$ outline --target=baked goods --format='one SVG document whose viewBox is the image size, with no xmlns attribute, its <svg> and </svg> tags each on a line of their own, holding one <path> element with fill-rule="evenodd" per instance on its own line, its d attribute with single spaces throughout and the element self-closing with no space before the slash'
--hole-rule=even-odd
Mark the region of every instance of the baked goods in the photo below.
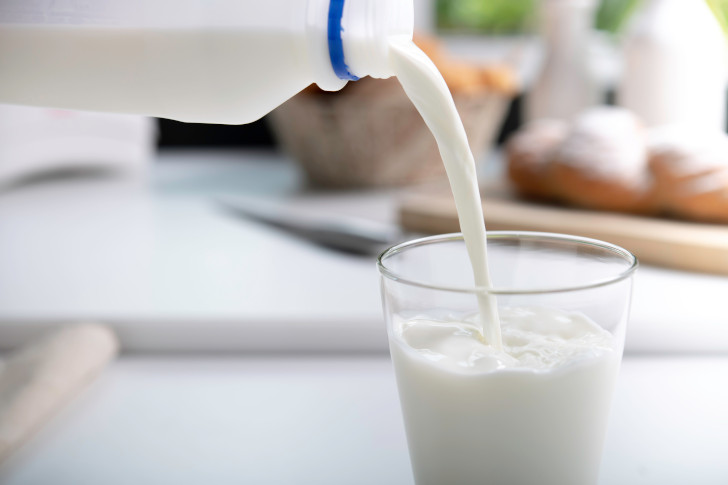
<svg viewBox="0 0 728 485">
<path fill-rule="evenodd" d="M 568 134 L 569 127 L 568 123 L 558 120 L 539 120 L 530 123 L 509 139 L 505 146 L 505 150 L 509 163 L 507 168 L 509 177 L 520 194 L 529 198 L 548 199 L 554 197 L 551 179 L 549 177 L 549 162 Z"/>
<path fill-rule="evenodd" d="M 671 206 L 672 213 L 695 221 L 722 223 L 728 223 L 728 171 L 724 170 L 722 172 L 697 177 L 686 182 L 680 192 L 676 193 L 676 200 Z"/>
<path fill-rule="evenodd" d="M 517 89 L 517 84 L 513 69 L 507 66 L 498 64 L 480 65 L 458 59 L 449 54 L 438 40 L 432 37 L 420 35 L 414 37 L 415 44 L 429 57 L 439 70 L 451 91 L 455 93 L 469 95 L 477 94 L 486 91 L 490 91 L 513 96 Z"/>
<path fill-rule="evenodd" d="M 646 133 L 637 117 L 626 109 L 614 107 L 597 107 L 589 110 L 578 116 L 565 140 L 556 151 L 550 165 L 551 177 L 557 194 L 566 201 L 585 208 L 640 213 L 650 213 L 655 211 L 651 180 L 647 171 Z"/>
<path fill-rule="evenodd" d="M 677 125 L 654 130 L 649 139 L 649 168 L 655 179 L 656 193 L 661 207 L 668 213 L 694 220 L 714 222 L 728 222 L 728 137 L 725 133 L 700 131 Z"/>
<path fill-rule="evenodd" d="M 651 215 L 663 214 L 699 221 L 728 223 L 728 135 L 721 132 L 711 133 L 684 126 L 671 126 L 645 130 L 638 119 L 628 111 L 620 108 L 601 107 L 586 111 L 569 126 L 564 137 L 556 127 L 558 122 L 544 120 L 526 126 L 509 140 L 505 149 L 509 177 L 520 194 L 531 197 L 546 198 L 584 208 Z"/>
</svg>

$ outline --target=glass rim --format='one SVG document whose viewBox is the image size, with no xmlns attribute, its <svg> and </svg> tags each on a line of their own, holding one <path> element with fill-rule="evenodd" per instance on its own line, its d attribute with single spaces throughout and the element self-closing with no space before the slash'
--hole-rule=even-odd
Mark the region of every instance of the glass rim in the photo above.
<svg viewBox="0 0 728 485">
<path fill-rule="evenodd" d="M 629 278 L 639 266 L 638 258 L 631 252 L 619 246 L 596 239 L 559 233 L 521 231 L 487 231 L 487 240 L 514 238 L 525 240 L 534 240 L 539 239 L 598 247 L 623 258 L 629 265 L 626 269 L 610 277 L 598 279 L 584 284 L 547 288 L 522 289 L 510 288 L 494 288 L 471 286 L 467 287 L 439 285 L 407 278 L 388 268 L 383 262 L 388 258 L 409 249 L 442 242 L 463 241 L 463 233 L 452 233 L 427 236 L 400 243 L 390 247 L 382 252 L 377 258 L 377 266 L 381 275 L 393 281 L 412 286 L 458 293 L 478 294 L 487 293 L 495 295 L 523 295 L 571 292 L 607 286 Z"/>
</svg>

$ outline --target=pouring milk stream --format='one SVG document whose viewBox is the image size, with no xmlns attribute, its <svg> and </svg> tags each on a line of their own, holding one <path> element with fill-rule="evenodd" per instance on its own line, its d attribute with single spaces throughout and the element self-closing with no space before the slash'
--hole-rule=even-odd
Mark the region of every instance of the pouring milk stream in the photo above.
<svg viewBox="0 0 728 485">
<path fill-rule="evenodd" d="M 476 288 L 491 288 L 487 257 L 487 241 L 475 164 L 465 131 L 446 83 L 432 61 L 410 40 L 392 43 L 392 64 L 397 77 L 408 96 L 420 113 L 436 139 L 453 193 L 461 229 L 471 262 Z M 480 313 L 479 324 L 486 341 L 497 350 L 502 349 L 500 326 L 495 298 L 486 292 L 477 295 Z"/>
</svg>

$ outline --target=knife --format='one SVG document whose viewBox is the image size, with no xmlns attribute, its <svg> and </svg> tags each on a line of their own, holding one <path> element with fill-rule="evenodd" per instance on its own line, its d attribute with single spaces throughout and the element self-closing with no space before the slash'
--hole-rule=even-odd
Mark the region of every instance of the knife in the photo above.
<svg viewBox="0 0 728 485">
<path fill-rule="evenodd" d="M 378 255 L 388 247 L 415 237 L 414 235 L 403 232 L 398 226 L 369 220 L 351 217 L 312 214 L 286 205 L 259 198 L 231 197 L 219 197 L 215 199 L 219 207 L 229 214 L 265 224 L 282 230 L 326 248 L 355 255 L 368 256 Z"/>
</svg>

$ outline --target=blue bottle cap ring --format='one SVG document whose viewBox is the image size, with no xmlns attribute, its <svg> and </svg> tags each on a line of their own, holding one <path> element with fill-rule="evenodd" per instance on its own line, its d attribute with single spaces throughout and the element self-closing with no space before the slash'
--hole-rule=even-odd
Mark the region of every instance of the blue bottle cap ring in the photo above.
<svg viewBox="0 0 728 485">
<path fill-rule="evenodd" d="M 331 64 L 334 71 L 338 78 L 346 80 L 357 80 L 360 78 L 351 73 L 345 59 L 342 37 L 342 20 L 345 0 L 330 0 L 328 19 L 328 42 Z"/>
</svg>

